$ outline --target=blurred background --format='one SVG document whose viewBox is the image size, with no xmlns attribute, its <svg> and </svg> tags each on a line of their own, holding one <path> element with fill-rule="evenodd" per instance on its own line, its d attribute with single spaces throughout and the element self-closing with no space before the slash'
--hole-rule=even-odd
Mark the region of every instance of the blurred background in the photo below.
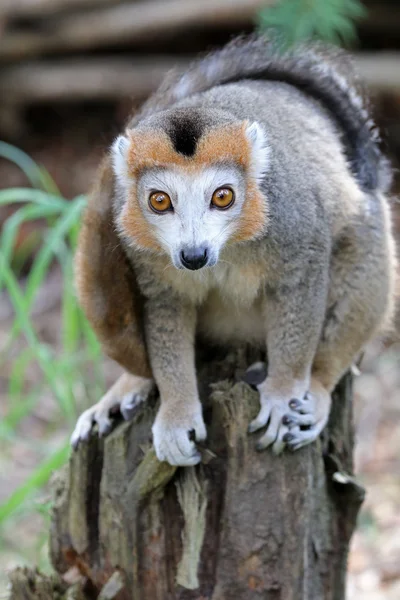
<svg viewBox="0 0 400 600">
<path fill-rule="evenodd" d="M 50 504 L 48 481 L 53 470 L 65 463 L 69 452 L 68 439 L 79 412 L 99 399 L 106 388 L 119 375 L 119 368 L 102 357 L 99 346 L 76 303 L 72 283 L 72 257 L 85 197 L 102 154 L 123 126 L 127 117 L 156 87 L 169 67 L 185 65 L 196 53 L 222 46 L 234 35 L 259 28 L 280 30 L 288 44 L 314 36 L 350 48 L 358 71 L 370 92 L 374 116 L 381 129 L 384 147 L 396 168 L 394 194 L 399 192 L 400 132 L 400 2 L 393 0 L 131 0 L 0 0 L 0 491 L 0 598 L 6 598 L 6 571 L 18 564 L 34 564 L 48 570 L 47 544 Z M 368 348 L 355 384 L 356 472 L 368 490 L 349 558 L 348 598 L 368 600 L 400 599 L 400 349 L 395 332 L 391 339 L 379 340 Z M 394 197 L 393 208 L 397 238 L 400 232 L 400 213 Z"/>
</svg>

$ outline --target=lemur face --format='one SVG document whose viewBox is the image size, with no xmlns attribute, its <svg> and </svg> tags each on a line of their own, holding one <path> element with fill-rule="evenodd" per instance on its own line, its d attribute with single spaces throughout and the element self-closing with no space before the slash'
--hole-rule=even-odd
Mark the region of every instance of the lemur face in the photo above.
<svg viewBox="0 0 400 600">
<path fill-rule="evenodd" d="M 235 232 L 245 198 L 245 183 L 243 174 L 236 165 L 220 164 L 206 167 L 192 174 L 183 167 L 156 168 L 145 171 L 139 179 L 137 199 L 141 210 L 161 247 L 170 254 L 172 262 L 176 268 L 185 268 L 196 270 L 204 266 L 212 266 L 216 264 L 221 248 Z"/>
<path fill-rule="evenodd" d="M 264 233 L 267 217 L 267 203 L 258 185 L 268 167 L 268 151 L 264 132 L 258 124 L 245 122 L 224 124 L 208 128 L 199 134 L 200 125 L 198 117 L 194 124 L 181 116 L 174 126 L 168 120 L 168 127 L 155 129 L 129 130 L 126 136 L 120 136 L 113 145 L 114 170 L 124 202 L 118 224 L 122 235 L 135 247 L 169 254 L 175 268 L 195 270 L 216 265 L 224 244 L 253 239 Z"/>
</svg>

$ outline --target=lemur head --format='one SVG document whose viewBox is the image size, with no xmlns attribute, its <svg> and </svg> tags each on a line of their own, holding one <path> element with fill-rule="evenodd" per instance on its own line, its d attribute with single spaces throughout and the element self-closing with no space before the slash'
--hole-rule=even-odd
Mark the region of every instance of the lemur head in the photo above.
<svg viewBox="0 0 400 600">
<path fill-rule="evenodd" d="M 268 148 L 264 131 L 258 123 L 236 120 L 223 111 L 187 108 L 170 110 L 148 118 L 135 128 L 118 137 L 112 148 L 113 163 L 121 202 L 118 224 L 121 234 L 135 247 L 169 254 L 175 267 L 196 270 L 204 266 L 216 265 L 222 247 L 227 243 L 255 239 L 264 232 L 267 219 L 266 201 L 260 189 L 260 183 L 268 167 Z"/>
</svg>

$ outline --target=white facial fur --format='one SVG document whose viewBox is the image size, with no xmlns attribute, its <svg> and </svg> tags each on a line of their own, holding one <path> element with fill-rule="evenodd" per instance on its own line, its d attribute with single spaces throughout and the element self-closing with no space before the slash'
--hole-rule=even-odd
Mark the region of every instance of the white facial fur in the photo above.
<svg viewBox="0 0 400 600">
<path fill-rule="evenodd" d="M 203 248 L 207 250 L 207 266 L 212 266 L 217 263 L 221 249 L 239 227 L 240 215 L 245 201 L 246 183 L 245 177 L 250 177 L 260 183 L 268 169 L 269 161 L 269 151 L 264 130 L 258 123 L 252 123 L 245 130 L 252 149 L 252 157 L 249 173 L 244 173 L 237 165 L 227 163 L 211 165 L 195 172 L 173 165 L 161 168 L 154 167 L 143 172 L 136 181 L 129 178 L 126 158 L 130 140 L 124 136 L 119 136 L 112 147 L 113 164 L 121 199 L 125 199 L 130 186 L 136 186 L 136 195 L 139 207 L 145 218 L 150 224 L 155 237 L 159 243 L 170 256 L 173 264 L 176 268 L 182 269 L 181 252 L 192 248 Z M 234 192 L 235 200 L 232 207 L 222 210 L 211 206 L 212 193 L 220 187 L 230 187 Z M 171 197 L 173 210 L 160 214 L 154 212 L 149 205 L 149 196 L 156 191 L 165 192 Z"/>
<path fill-rule="evenodd" d="M 161 246 L 168 252 L 175 267 L 182 268 L 180 252 L 189 248 L 206 248 L 209 256 L 208 266 L 213 266 L 217 262 L 220 250 L 236 229 L 240 213 L 245 197 L 245 184 L 243 175 L 238 168 L 225 166 L 210 166 L 195 174 L 188 173 L 184 168 L 175 167 L 167 169 L 153 169 L 143 174 L 138 183 L 138 201 L 143 212 Z M 222 211 L 210 206 L 213 193 L 217 188 L 229 186 L 235 192 L 235 201 L 232 207 Z M 161 214 L 154 213 L 148 205 L 149 195 L 155 191 L 164 191 L 170 196 L 174 211 Z"/>
</svg>

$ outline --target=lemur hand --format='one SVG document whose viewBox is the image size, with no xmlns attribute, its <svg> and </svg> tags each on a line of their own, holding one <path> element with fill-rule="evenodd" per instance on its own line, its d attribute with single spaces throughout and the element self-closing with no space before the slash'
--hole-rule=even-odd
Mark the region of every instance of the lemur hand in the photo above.
<svg viewBox="0 0 400 600">
<path fill-rule="evenodd" d="M 285 447 L 288 434 L 295 435 L 300 428 L 300 423 L 295 427 L 295 419 L 299 417 L 298 412 L 292 410 L 293 400 L 299 401 L 303 398 L 308 390 L 308 381 L 294 381 L 292 385 L 288 385 L 282 386 L 282 382 L 276 381 L 271 377 L 267 377 L 264 381 L 257 386 L 260 393 L 261 410 L 255 419 L 250 423 L 249 432 L 252 433 L 266 426 L 268 427 L 265 432 L 259 440 L 256 447 L 260 450 L 266 448 L 272 445 L 273 452 L 277 454 L 281 453 Z M 312 415 L 307 415 L 308 422 L 301 425 L 311 425 L 313 421 Z M 290 424 L 289 429 L 289 419 L 293 418 Z"/>
<path fill-rule="evenodd" d="M 310 382 L 293 382 L 291 389 L 285 386 L 287 391 L 283 392 L 278 382 L 274 382 L 272 378 L 267 378 L 257 385 L 260 395 L 261 410 L 257 416 L 251 423 L 248 431 L 252 433 L 267 425 L 266 431 L 257 443 L 257 448 L 261 450 L 272 445 L 273 453 L 280 454 L 286 446 L 291 450 L 296 450 L 316 440 L 328 421 L 331 402 L 330 393 L 313 377 Z"/>
<path fill-rule="evenodd" d="M 283 417 L 283 423 L 289 428 L 289 432 L 284 435 L 283 440 L 290 450 L 296 450 L 316 440 L 328 421 L 331 403 L 331 396 L 324 386 L 312 377 L 309 392 L 301 399 L 294 399 L 289 402 L 290 411 Z"/>
<path fill-rule="evenodd" d="M 207 435 L 205 425 L 203 420 L 201 403 L 197 400 L 183 404 L 177 404 L 172 402 L 162 401 L 152 429 L 154 446 L 157 457 L 160 461 L 167 461 L 170 465 L 185 466 L 190 466 L 200 463 L 201 456 L 193 440 L 200 441 L 205 439 Z"/>
</svg>

